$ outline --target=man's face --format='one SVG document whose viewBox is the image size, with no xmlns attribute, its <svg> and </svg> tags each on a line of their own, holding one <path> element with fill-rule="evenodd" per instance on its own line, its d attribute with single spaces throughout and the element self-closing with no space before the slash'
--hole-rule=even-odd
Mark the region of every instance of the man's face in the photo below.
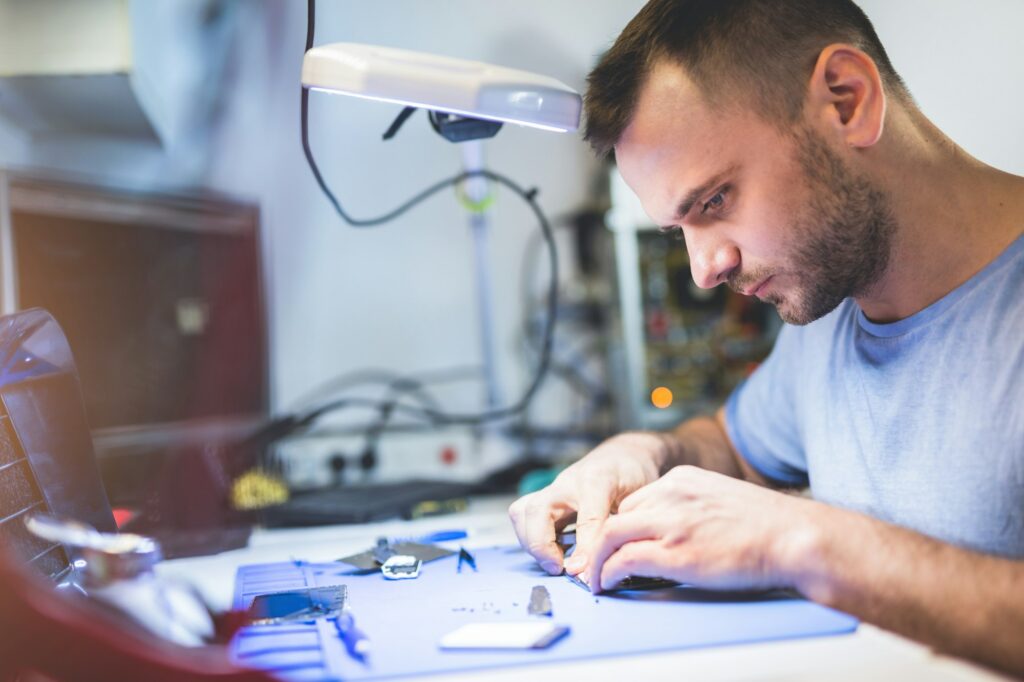
<svg viewBox="0 0 1024 682">
<path fill-rule="evenodd" d="M 808 126 L 802 125 L 787 135 L 750 112 L 712 110 L 703 100 L 695 84 L 676 65 L 664 64 L 655 67 L 641 92 L 634 117 L 615 150 L 620 173 L 639 198 L 649 216 L 662 226 L 683 229 L 695 282 L 705 288 L 725 283 L 738 292 L 756 296 L 775 305 L 781 317 L 791 324 L 806 324 L 828 313 L 847 297 L 865 294 L 886 270 L 896 228 L 886 196 L 864 176 L 856 173 Z"/>
</svg>

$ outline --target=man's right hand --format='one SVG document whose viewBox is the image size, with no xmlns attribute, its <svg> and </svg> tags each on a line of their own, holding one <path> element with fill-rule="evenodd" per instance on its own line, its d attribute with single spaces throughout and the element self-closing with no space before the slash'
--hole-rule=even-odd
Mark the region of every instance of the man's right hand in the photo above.
<svg viewBox="0 0 1024 682">
<path fill-rule="evenodd" d="M 576 519 L 576 544 L 574 552 L 564 567 L 568 573 L 575 575 L 585 570 L 588 564 L 594 541 L 602 525 L 621 500 L 638 489 L 658 479 L 669 454 L 671 435 L 643 432 L 623 433 L 604 442 L 580 460 L 567 468 L 546 488 L 522 497 L 511 505 L 509 512 L 519 542 L 549 574 L 557 575 L 563 571 L 563 552 L 556 542 L 556 531 Z"/>
</svg>

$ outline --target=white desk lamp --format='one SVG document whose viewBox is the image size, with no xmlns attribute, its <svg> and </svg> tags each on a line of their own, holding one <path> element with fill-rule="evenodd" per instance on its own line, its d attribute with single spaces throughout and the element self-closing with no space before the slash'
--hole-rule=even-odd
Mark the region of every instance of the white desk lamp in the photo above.
<svg viewBox="0 0 1024 682">
<path fill-rule="evenodd" d="M 557 132 L 570 132 L 578 129 L 582 101 L 576 91 L 553 78 L 475 61 L 458 59 L 400 49 L 352 43 L 338 43 L 309 48 L 303 60 L 302 83 L 304 88 L 399 104 L 406 107 L 384 136 L 389 139 L 416 108 L 431 111 L 431 121 L 437 131 L 451 141 L 462 143 L 465 172 L 472 173 L 484 170 L 482 139 L 494 136 L 505 122 Z M 495 349 L 491 280 L 487 266 L 488 226 L 486 203 L 488 188 L 485 178 L 477 177 L 466 181 L 466 197 L 478 207 L 471 213 L 478 306 L 488 406 L 493 409 L 502 404 Z"/>
<path fill-rule="evenodd" d="M 350 43 L 337 43 L 311 48 L 305 55 L 302 70 L 302 85 L 307 88 L 384 101 L 476 119 L 517 124 L 559 132 L 573 132 L 579 127 L 581 99 L 576 91 L 553 78 L 475 61 L 458 59 L 393 48 Z"/>
</svg>

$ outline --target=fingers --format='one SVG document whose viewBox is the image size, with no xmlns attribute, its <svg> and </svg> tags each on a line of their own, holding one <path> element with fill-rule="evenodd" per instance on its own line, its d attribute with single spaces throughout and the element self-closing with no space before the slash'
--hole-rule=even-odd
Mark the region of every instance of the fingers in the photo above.
<svg viewBox="0 0 1024 682">
<path fill-rule="evenodd" d="M 670 557 L 666 557 L 666 551 L 660 542 L 652 540 L 645 540 L 626 543 L 610 556 L 604 564 L 598 583 L 606 589 L 610 589 L 630 576 L 659 577 L 669 577 L 666 570 L 671 566 Z"/>
<path fill-rule="evenodd" d="M 576 544 L 572 556 L 566 561 L 565 570 L 574 575 L 583 571 L 586 567 L 595 542 L 604 523 L 609 517 L 612 501 L 612 495 L 607 485 L 592 485 L 583 487 L 579 501 L 576 523 Z"/>
<path fill-rule="evenodd" d="M 647 500 L 652 498 L 660 487 L 656 482 L 647 485 L 638 489 L 627 496 L 619 503 L 618 510 L 619 514 L 629 513 L 635 510 Z"/>
<path fill-rule="evenodd" d="M 555 523 L 571 513 L 564 503 L 553 502 L 550 498 L 550 494 L 547 489 L 520 498 L 510 506 L 509 513 L 515 533 L 522 547 L 535 558 L 544 570 L 553 575 L 561 574 L 563 558 L 562 550 L 555 541 Z"/>
<path fill-rule="evenodd" d="M 657 538 L 657 519 L 647 515 L 634 514 L 625 515 L 620 514 L 608 519 L 603 526 L 603 532 L 596 542 L 587 573 L 591 590 L 596 594 L 606 587 L 611 587 L 613 583 L 604 582 L 602 575 L 605 563 L 611 555 L 628 543 Z"/>
</svg>

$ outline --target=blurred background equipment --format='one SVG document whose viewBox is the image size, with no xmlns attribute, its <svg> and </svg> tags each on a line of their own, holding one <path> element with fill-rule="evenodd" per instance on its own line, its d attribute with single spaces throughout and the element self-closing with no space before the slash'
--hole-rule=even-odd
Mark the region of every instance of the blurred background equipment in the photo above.
<svg viewBox="0 0 1024 682">
<path fill-rule="evenodd" d="M 122 0 L 101 0 L 83 5 L 45 0 L 37 3 L 4 3 L 1 9 L 0 40 L 5 46 L 0 68 L 0 110 L 12 122 L 36 135 L 65 134 L 102 134 L 155 142 L 166 140 L 170 134 L 170 104 L 155 87 L 165 73 L 154 52 L 146 49 L 134 50 L 132 22 L 127 3 Z"/>
<path fill-rule="evenodd" d="M 36 306 L 47 309 L 63 327 L 77 359 L 86 410 L 109 495 L 114 505 L 145 510 L 137 522 L 188 528 L 225 520 L 234 444 L 264 420 L 268 411 L 267 340 L 259 242 L 259 212 L 254 206 L 214 196 L 129 192 L 43 176 L 0 172 L 0 187 L 7 200 L 0 205 L 0 257 L 3 263 L 3 301 L 5 312 Z"/>
<path fill-rule="evenodd" d="M 352 407 L 376 410 L 379 418 L 367 425 L 358 465 L 365 475 L 376 469 L 380 436 L 397 427 L 468 427 L 474 429 L 476 441 L 505 446 L 505 435 L 494 424 L 523 416 L 540 388 L 550 366 L 558 304 L 558 253 L 551 225 L 536 200 L 537 189 L 525 189 L 506 176 L 484 167 L 482 140 L 495 136 L 505 122 L 563 132 L 577 129 L 582 102 L 578 93 L 553 78 L 473 61 L 369 45 L 342 43 L 314 47 L 316 1 L 307 1 L 306 51 L 303 61 L 300 116 L 303 151 L 316 183 L 339 217 L 354 228 L 374 227 L 389 223 L 442 190 L 452 188 L 469 215 L 473 246 L 473 265 L 484 387 L 484 409 L 459 412 L 443 408 L 422 378 L 384 375 L 387 395 L 377 402 L 358 397 L 329 397 L 301 410 L 274 419 L 260 434 L 266 445 L 311 428 L 323 417 Z M 314 156 L 309 133 L 309 91 L 321 90 L 404 105 L 382 138 L 390 141 L 418 108 L 426 109 L 431 126 L 443 139 L 460 144 L 465 172 L 435 182 L 392 210 L 371 218 L 353 218 L 324 179 Z M 497 362 L 490 241 L 491 221 L 489 215 L 496 185 L 509 189 L 526 202 L 537 220 L 549 255 L 550 282 L 534 377 L 518 399 L 505 404 Z M 340 486 L 347 459 L 337 451 L 330 458 L 335 488 L 286 502 L 269 511 L 276 523 L 288 518 L 291 522 L 367 518 L 366 506 L 407 515 L 411 504 L 446 508 L 464 492 L 457 484 L 415 480 L 414 473 L 403 467 L 403 481 L 377 489 Z M 309 443 L 298 441 L 290 461 L 309 457 Z M 452 464 L 458 452 L 448 444 L 442 451 L 442 462 Z M 488 470 L 487 463 L 476 457 L 474 479 Z M 337 392 L 339 380 L 329 381 L 327 395 Z M 263 467 L 273 470 L 282 457 Z M 459 367 L 452 374 L 464 374 Z"/>
<path fill-rule="evenodd" d="M 645 214 L 636 195 L 628 188 L 615 168 L 609 169 L 612 207 L 607 219 L 613 233 L 618 306 L 614 325 L 616 341 L 612 361 L 619 428 L 669 429 L 684 419 L 702 413 L 711 413 L 723 404 L 729 394 L 769 353 L 782 322 L 772 306 L 736 293 L 725 286 L 702 290 L 693 282 L 684 241 L 661 233 Z"/>
<path fill-rule="evenodd" d="M 0 634 L 0 680 L 163 680 L 212 679 L 263 680 L 267 678 L 230 664 L 223 650 L 200 646 L 233 628 L 228 619 L 214 620 L 201 599 L 187 586 L 157 579 L 151 568 L 161 557 L 158 544 L 148 538 L 116 534 L 116 526 L 95 461 L 75 364 L 66 337 L 52 315 L 37 308 L 0 318 Z"/>
<path fill-rule="evenodd" d="M 52 583 L 28 570 L 0 545 L 0 651 L 0 681 L 94 682 L 132 682 L 145 679 L 149 682 L 197 682 L 208 680 L 227 682 L 269 682 L 273 679 L 265 673 L 240 667 L 230 662 L 222 647 L 183 647 L 158 639 L 128 620 L 70 590 L 55 590 Z"/>
<path fill-rule="evenodd" d="M 23 519 L 26 528 L 37 538 L 62 545 L 76 557 L 72 576 L 74 588 L 91 598 L 121 613 L 155 636 L 185 646 L 193 647 L 215 642 L 215 631 L 213 617 L 198 593 L 186 585 L 156 578 L 154 568 L 162 559 L 160 544 L 152 538 L 128 533 L 101 533 L 86 523 L 70 518 L 32 512 Z"/>
<path fill-rule="evenodd" d="M 317 0 L 308 0 L 306 41 L 301 80 L 301 129 L 303 150 L 314 178 L 340 218 L 353 227 L 374 227 L 388 223 L 448 186 L 458 190 L 461 205 L 468 211 L 473 242 L 473 267 L 487 411 L 465 414 L 419 406 L 422 414 L 436 424 L 457 422 L 472 425 L 514 416 L 525 410 L 541 385 L 549 365 L 557 306 L 558 262 L 556 246 L 549 222 L 536 200 L 537 189 L 525 190 L 506 176 L 485 168 L 483 140 L 495 136 L 505 122 L 556 132 L 572 132 L 578 128 L 583 102 L 578 92 L 551 77 L 481 62 L 366 44 L 338 43 L 314 47 Z M 425 109 L 433 130 L 447 140 L 461 145 L 464 173 L 436 182 L 393 210 L 368 219 L 353 218 L 322 177 L 309 140 L 309 91 L 316 90 L 404 105 L 382 138 L 390 141 L 417 109 Z M 504 407 L 498 369 L 490 256 L 490 207 L 495 197 L 492 185 L 501 185 L 519 195 L 534 212 L 549 250 L 551 277 L 547 317 L 538 366 L 533 381 L 518 401 Z M 386 427 L 387 415 L 382 415 L 380 430 Z M 399 405 L 387 406 L 388 416 Z"/>
<path fill-rule="evenodd" d="M 204 185 L 207 181 L 224 112 L 224 89 L 232 87 L 243 24 L 259 11 L 255 4 L 230 0 L 183 0 L 179 2 L 150 2 L 143 0 L 95 0 L 86 4 L 70 0 L 41 0 L 29 3 L 1 0 L 0 13 L 0 129 L 9 124 L 30 137 L 34 156 L 48 158 L 45 164 L 102 176 L 102 160 L 116 146 L 121 151 L 119 165 L 135 167 L 129 184 L 147 188 L 172 176 L 175 184 Z M 5 157 L 5 165 L 11 163 L 9 148 Z"/>
<path fill-rule="evenodd" d="M 24 525 L 25 518 L 35 513 L 52 513 L 79 520 L 103 531 L 116 530 L 114 519 L 97 469 L 75 366 L 67 340 L 54 318 L 44 310 L 33 309 L 0 318 L 0 551 L 56 582 L 66 579 L 71 571 L 71 561 L 62 544 L 33 536 Z"/>
</svg>

